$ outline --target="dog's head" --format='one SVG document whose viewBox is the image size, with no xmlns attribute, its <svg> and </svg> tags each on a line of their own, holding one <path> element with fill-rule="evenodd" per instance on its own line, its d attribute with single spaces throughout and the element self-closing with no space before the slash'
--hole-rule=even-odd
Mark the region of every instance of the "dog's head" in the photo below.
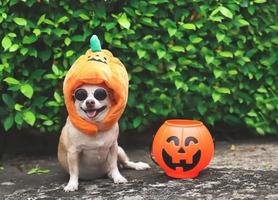
<svg viewBox="0 0 278 200">
<path fill-rule="evenodd" d="M 63 89 L 65 100 L 65 104 L 68 110 L 69 118 L 74 126 L 83 132 L 89 135 L 94 135 L 99 131 L 105 131 L 111 129 L 119 120 L 124 110 L 127 103 L 129 79 L 128 74 L 122 62 L 109 51 L 101 48 L 100 42 L 95 34 L 90 41 L 91 47 L 85 54 L 80 56 L 73 64 L 67 73 L 64 82 Z M 96 90 L 100 87 L 106 91 L 106 96 L 103 90 Z M 99 99 L 97 96 L 105 96 Z M 76 94 L 74 98 L 73 98 L 72 94 Z M 79 91 L 77 89 L 85 89 Z M 77 98 L 80 94 L 81 98 Z"/>
<path fill-rule="evenodd" d="M 111 100 L 109 96 L 108 90 L 104 87 L 95 85 L 81 85 L 83 86 L 77 88 L 74 93 L 73 95 L 75 107 L 77 112 L 79 116 L 89 122 L 95 123 L 101 121 L 105 118 L 109 111 L 111 107 Z"/>
</svg>

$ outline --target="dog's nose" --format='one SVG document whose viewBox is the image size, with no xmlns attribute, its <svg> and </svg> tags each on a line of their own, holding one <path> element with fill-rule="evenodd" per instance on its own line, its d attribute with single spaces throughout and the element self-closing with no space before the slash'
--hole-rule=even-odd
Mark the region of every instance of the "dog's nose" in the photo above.
<svg viewBox="0 0 278 200">
<path fill-rule="evenodd" d="M 91 107 L 95 105 L 95 101 L 93 100 L 87 100 L 86 102 L 86 106 L 89 107 Z"/>
</svg>

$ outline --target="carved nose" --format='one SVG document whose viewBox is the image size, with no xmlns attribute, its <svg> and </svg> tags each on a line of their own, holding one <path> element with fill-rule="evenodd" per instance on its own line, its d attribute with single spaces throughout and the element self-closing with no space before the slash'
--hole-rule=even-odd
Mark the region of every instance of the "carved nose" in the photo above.
<svg viewBox="0 0 278 200">
<path fill-rule="evenodd" d="M 86 106 L 89 107 L 91 107 L 95 105 L 95 101 L 93 100 L 87 100 L 86 102 Z"/>
<path fill-rule="evenodd" d="M 184 149 L 181 147 L 178 151 L 178 153 L 185 153 Z"/>
</svg>

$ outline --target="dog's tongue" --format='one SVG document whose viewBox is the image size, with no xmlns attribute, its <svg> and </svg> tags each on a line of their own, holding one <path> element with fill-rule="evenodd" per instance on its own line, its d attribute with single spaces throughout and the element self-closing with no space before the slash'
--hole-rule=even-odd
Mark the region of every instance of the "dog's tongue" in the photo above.
<svg viewBox="0 0 278 200">
<path fill-rule="evenodd" d="M 87 113 L 88 117 L 93 118 L 96 114 L 96 110 L 91 110 L 93 111 L 87 111 Z"/>
</svg>

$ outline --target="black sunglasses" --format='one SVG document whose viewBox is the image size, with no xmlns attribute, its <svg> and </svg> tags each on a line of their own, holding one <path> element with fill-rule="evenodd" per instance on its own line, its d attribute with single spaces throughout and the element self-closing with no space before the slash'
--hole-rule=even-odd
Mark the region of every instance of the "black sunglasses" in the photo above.
<svg viewBox="0 0 278 200">
<path fill-rule="evenodd" d="M 88 96 L 88 94 L 86 90 L 81 88 L 75 91 L 73 95 L 75 99 L 81 101 L 85 100 Z M 100 89 L 96 89 L 94 93 L 94 97 L 98 100 L 100 101 L 105 99 L 107 97 L 107 93 L 105 89 L 99 88 Z"/>
</svg>

